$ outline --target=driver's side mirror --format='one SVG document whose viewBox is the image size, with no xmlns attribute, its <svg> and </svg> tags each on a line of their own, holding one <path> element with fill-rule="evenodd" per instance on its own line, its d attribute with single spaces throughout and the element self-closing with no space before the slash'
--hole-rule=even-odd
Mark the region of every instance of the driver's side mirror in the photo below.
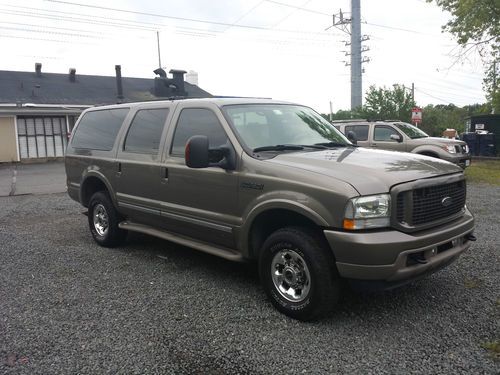
<svg viewBox="0 0 500 375">
<path fill-rule="evenodd" d="M 190 168 L 196 168 L 219 167 L 226 170 L 234 170 L 236 166 L 236 155 L 234 149 L 228 142 L 224 145 L 214 149 L 209 149 L 209 142 L 208 137 L 199 135 L 190 137 L 186 144 L 185 151 L 185 163 Z"/>
<path fill-rule="evenodd" d="M 391 140 L 395 140 L 400 143 L 404 140 L 402 138 L 401 135 L 397 134 L 391 134 L 390 137 Z"/>
<path fill-rule="evenodd" d="M 356 134 L 352 131 L 348 131 L 347 136 L 348 140 L 355 145 L 357 145 L 357 139 Z"/>
</svg>

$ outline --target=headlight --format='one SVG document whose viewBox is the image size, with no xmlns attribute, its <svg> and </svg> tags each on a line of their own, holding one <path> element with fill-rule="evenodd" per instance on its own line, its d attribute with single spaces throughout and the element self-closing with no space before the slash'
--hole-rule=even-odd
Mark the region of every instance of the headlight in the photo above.
<svg viewBox="0 0 500 375">
<path fill-rule="evenodd" d="M 390 225 L 390 194 L 380 194 L 376 195 L 359 197 L 350 199 L 346 207 L 343 223 L 343 228 L 349 230 L 367 229 L 374 228 L 386 227 Z"/>
<path fill-rule="evenodd" d="M 465 148 L 465 152 L 468 153 L 469 153 L 470 149 L 469 151 L 469 147 L 466 143 Z"/>
<path fill-rule="evenodd" d="M 443 149 L 448 152 L 451 153 L 456 153 L 456 151 L 455 146 L 451 145 L 446 145 L 442 147 L 444 148 Z"/>
</svg>

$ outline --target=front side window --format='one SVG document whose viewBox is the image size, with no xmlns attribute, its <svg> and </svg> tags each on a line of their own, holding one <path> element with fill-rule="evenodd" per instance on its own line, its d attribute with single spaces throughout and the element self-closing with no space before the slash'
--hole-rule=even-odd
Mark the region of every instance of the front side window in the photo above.
<svg viewBox="0 0 500 375">
<path fill-rule="evenodd" d="M 209 148 L 216 148 L 225 144 L 228 140 L 227 136 L 218 119 L 214 113 L 210 109 L 192 108 L 183 109 L 178 119 L 171 150 L 171 154 L 177 156 L 184 156 L 185 147 L 188 140 L 195 135 L 202 135 L 209 138 Z"/>
<path fill-rule="evenodd" d="M 374 140 L 377 141 L 384 141 L 397 142 L 397 141 L 390 138 L 392 134 L 400 136 L 398 132 L 392 128 L 388 126 L 383 126 L 377 125 L 376 127 L 375 125 L 374 136 Z"/>
<path fill-rule="evenodd" d="M 161 108 L 159 109 L 147 109 L 138 111 L 133 119 L 127 134 L 124 146 L 124 151 L 141 153 L 154 154 L 158 154 L 161 137 L 169 109 L 165 108 Z"/>
<path fill-rule="evenodd" d="M 356 140 L 361 141 L 366 141 L 368 140 L 368 136 L 369 126 L 367 125 L 348 125 L 350 126 L 345 126 L 345 134 L 348 134 L 351 130 L 356 136 Z"/>
<path fill-rule="evenodd" d="M 412 139 L 423 138 L 425 138 L 430 137 L 425 132 L 415 126 L 412 125 L 407 123 L 395 123 L 394 125 L 399 129 L 405 133 L 406 135 Z"/>
<path fill-rule="evenodd" d="M 129 111 L 129 108 L 118 108 L 120 109 L 99 110 L 88 112 L 81 119 L 71 142 L 72 147 L 77 148 L 99 150 L 108 151 L 112 149 L 117 135 L 125 118 Z"/>
<path fill-rule="evenodd" d="M 332 143 L 346 145 L 350 145 L 350 141 L 330 123 L 310 108 L 294 105 L 270 104 L 247 104 L 243 105 L 229 105 L 222 108 L 235 129 L 248 147 L 254 149 L 261 147 L 280 145 L 304 145 L 327 144 Z"/>
</svg>

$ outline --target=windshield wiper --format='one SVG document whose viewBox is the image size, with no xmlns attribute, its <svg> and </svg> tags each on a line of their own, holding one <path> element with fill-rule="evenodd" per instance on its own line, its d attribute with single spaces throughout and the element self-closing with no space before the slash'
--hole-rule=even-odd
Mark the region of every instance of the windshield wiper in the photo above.
<svg viewBox="0 0 500 375">
<path fill-rule="evenodd" d="M 294 145 L 280 144 L 278 145 L 274 145 L 258 147 L 254 149 L 253 148 L 253 152 L 270 151 L 277 151 L 298 150 L 303 150 L 304 147 L 299 145 Z"/>
<path fill-rule="evenodd" d="M 316 143 L 313 145 L 318 146 L 322 146 L 327 148 L 334 147 L 344 147 L 353 146 L 354 148 L 354 145 L 337 142 L 325 142 L 321 143 Z"/>
</svg>

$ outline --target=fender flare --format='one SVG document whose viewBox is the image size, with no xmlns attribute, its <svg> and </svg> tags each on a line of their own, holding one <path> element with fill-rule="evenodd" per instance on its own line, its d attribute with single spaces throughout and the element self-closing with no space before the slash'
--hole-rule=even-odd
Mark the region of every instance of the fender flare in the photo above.
<svg viewBox="0 0 500 375">
<path fill-rule="evenodd" d="M 84 199 L 84 190 L 86 182 L 90 178 L 96 178 L 102 182 L 105 186 L 109 193 L 111 199 L 116 208 L 117 204 L 115 192 L 110 183 L 103 173 L 98 170 L 94 169 L 88 169 L 83 173 L 80 188 L 80 200 L 83 205 Z M 90 196 L 85 198 L 90 199 Z"/>
</svg>

